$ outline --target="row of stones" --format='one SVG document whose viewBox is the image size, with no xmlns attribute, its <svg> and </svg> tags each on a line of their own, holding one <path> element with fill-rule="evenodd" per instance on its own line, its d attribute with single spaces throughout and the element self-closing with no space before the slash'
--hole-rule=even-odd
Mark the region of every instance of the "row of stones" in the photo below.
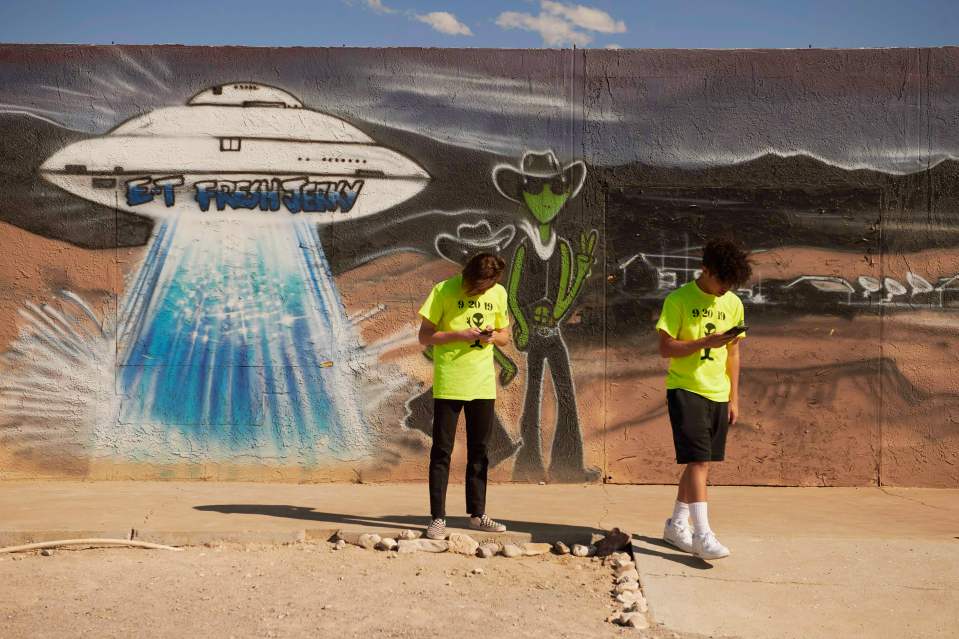
<svg viewBox="0 0 959 639">
<path fill-rule="evenodd" d="M 613 571 L 614 585 L 612 593 L 617 603 L 622 605 L 622 609 L 609 617 L 607 621 L 620 625 L 643 629 L 648 628 L 649 624 L 646 616 L 648 605 L 640 587 L 639 576 L 635 564 L 626 552 L 617 552 L 609 556 L 606 561 Z"/>
<path fill-rule="evenodd" d="M 383 537 L 374 533 L 363 533 L 348 541 L 368 550 L 377 550 L 404 554 L 418 552 L 450 552 L 487 559 L 497 554 L 509 558 L 542 555 L 552 551 L 559 555 L 570 554 L 581 557 L 593 556 L 596 547 L 576 544 L 571 549 L 562 542 L 551 544 L 546 543 L 500 544 L 490 541 L 480 543 L 467 534 L 453 533 L 445 540 L 437 540 L 420 538 L 420 532 L 411 530 L 404 530 L 395 538 Z M 348 539 L 341 536 L 335 543 L 334 548 L 341 549 L 347 545 Z"/>
</svg>

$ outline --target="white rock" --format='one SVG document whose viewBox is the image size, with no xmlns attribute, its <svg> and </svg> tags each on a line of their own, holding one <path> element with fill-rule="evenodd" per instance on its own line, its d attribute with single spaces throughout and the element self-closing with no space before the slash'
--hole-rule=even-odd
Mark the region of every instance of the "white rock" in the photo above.
<svg viewBox="0 0 959 639">
<path fill-rule="evenodd" d="M 634 568 L 632 569 L 626 570 L 620 574 L 616 578 L 616 583 L 620 584 L 628 582 L 638 582 L 639 578 L 638 572 Z"/>
<path fill-rule="evenodd" d="M 571 553 L 570 549 L 565 543 L 561 541 L 557 541 L 553 546 L 553 551 L 558 555 L 567 555 Z"/>
<path fill-rule="evenodd" d="M 375 549 L 383 551 L 391 551 L 397 549 L 397 541 L 391 538 L 383 538 L 376 544 Z"/>
<path fill-rule="evenodd" d="M 631 558 L 628 553 L 622 552 L 613 552 L 609 557 L 609 561 L 618 561 L 622 563 L 631 561 Z"/>
<path fill-rule="evenodd" d="M 615 597 L 616 601 L 623 604 L 628 605 L 638 600 L 641 595 L 638 591 L 628 591 L 617 594 Z"/>
<path fill-rule="evenodd" d="M 398 553 L 402 554 L 406 554 L 418 552 L 420 548 L 419 540 L 414 540 L 400 539 L 398 542 Z"/>
<path fill-rule="evenodd" d="M 365 533 L 360 535 L 356 544 L 368 550 L 374 549 L 375 547 L 382 539 L 378 534 L 372 533 Z"/>
<path fill-rule="evenodd" d="M 400 532 L 398 536 L 398 540 L 412 540 L 417 539 L 421 534 L 417 532 L 409 529 L 407 529 Z"/>
<path fill-rule="evenodd" d="M 585 557 L 589 556 L 589 550 L 586 546 L 579 544 L 575 544 L 572 549 L 572 554 L 577 557 Z"/>
<path fill-rule="evenodd" d="M 617 595 L 625 592 L 635 592 L 639 590 L 639 584 L 635 581 L 629 581 L 616 585 L 614 591 Z"/>
<path fill-rule="evenodd" d="M 486 559 L 495 556 L 499 551 L 499 547 L 495 545 L 487 544 L 483 544 L 477 549 L 476 554 L 477 557 Z"/>
<path fill-rule="evenodd" d="M 524 553 L 523 549 L 518 546 L 514 544 L 505 544 L 501 550 L 502 555 L 508 558 L 513 558 L 522 556 Z"/>
<path fill-rule="evenodd" d="M 346 541 L 342 539 L 340 539 L 336 541 L 336 542 L 333 546 L 334 551 L 335 550 L 340 550 L 344 549 L 347 545 Z"/>
<path fill-rule="evenodd" d="M 525 543 L 522 547 L 526 556 L 535 556 L 545 554 L 550 552 L 552 548 L 552 545 L 547 543 Z"/>
<path fill-rule="evenodd" d="M 53 556 L 55 552 L 54 550 L 45 548 L 40 551 L 40 555 L 47 557 Z"/>
<path fill-rule="evenodd" d="M 614 568 L 614 575 L 619 576 L 625 573 L 636 569 L 634 562 L 628 562 L 624 564 Z"/>
<path fill-rule="evenodd" d="M 638 592 L 635 600 L 624 607 L 624 612 L 637 612 L 646 613 L 648 610 L 648 604 L 641 592 Z"/>
<path fill-rule="evenodd" d="M 645 629 L 649 627 L 648 622 L 644 614 L 635 612 L 623 612 L 619 616 L 614 622 L 620 625 L 641 629 Z"/>
<path fill-rule="evenodd" d="M 479 546 L 478 542 L 468 535 L 461 533 L 453 533 L 448 536 L 449 551 L 459 554 L 470 556 L 475 555 Z"/>
<path fill-rule="evenodd" d="M 437 553 L 446 552 L 449 548 L 448 542 L 444 540 L 436 540 L 419 538 L 416 542 L 420 551 Z"/>
</svg>

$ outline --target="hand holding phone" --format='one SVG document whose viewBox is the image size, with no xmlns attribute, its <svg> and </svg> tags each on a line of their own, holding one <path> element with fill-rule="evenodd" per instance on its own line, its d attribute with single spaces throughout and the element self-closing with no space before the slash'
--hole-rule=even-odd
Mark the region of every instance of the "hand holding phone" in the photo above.
<svg viewBox="0 0 959 639">
<path fill-rule="evenodd" d="M 748 325 L 742 325 L 731 328 L 723 333 L 723 335 L 728 336 L 737 336 L 744 333 L 748 330 Z"/>
</svg>

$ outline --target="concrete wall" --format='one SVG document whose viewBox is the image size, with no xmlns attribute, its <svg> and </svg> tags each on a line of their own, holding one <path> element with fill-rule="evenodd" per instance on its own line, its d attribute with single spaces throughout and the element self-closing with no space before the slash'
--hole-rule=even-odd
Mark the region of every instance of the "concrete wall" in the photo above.
<svg viewBox="0 0 959 639">
<path fill-rule="evenodd" d="M 676 476 L 653 326 L 663 296 L 695 275 L 704 238 L 731 231 L 755 251 L 755 278 L 740 292 L 752 330 L 743 350 L 742 420 L 731 432 L 727 461 L 713 471 L 716 482 L 746 484 L 959 486 L 959 315 L 959 50 L 791 51 L 539 51 L 0 46 L 0 369 L 0 476 L 378 481 L 424 479 L 430 441 L 430 361 L 416 342 L 416 311 L 432 283 L 455 273 L 464 254 L 481 247 L 502 252 L 516 272 L 513 300 L 527 328 L 523 341 L 496 354 L 501 390 L 491 473 L 496 480 L 672 482 Z M 524 180 L 523 169 L 536 162 L 555 162 L 553 180 Z M 555 213 L 545 245 L 534 226 L 537 206 Z M 460 474 L 465 453 L 459 443 L 453 474 Z M 542 313 L 559 320 L 537 331 Z"/>
</svg>

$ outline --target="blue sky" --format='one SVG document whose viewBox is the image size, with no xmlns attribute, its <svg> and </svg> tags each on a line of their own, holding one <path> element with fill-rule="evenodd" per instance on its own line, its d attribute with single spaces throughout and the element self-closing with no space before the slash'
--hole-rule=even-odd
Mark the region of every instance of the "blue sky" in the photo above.
<svg viewBox="0 0 959 639">
<path fill-rule="evenodd" d="M 172 0 L 145 2 L 130 0 L 4 0 L 0 5 L 0 42 L 127 44 L 179 43 L 186 44 L 280 46 L 393 46 L 526 48 L 571 46 L 643 48 L 866 47 L 959 45 L 959 3 L 955 0 L 797 0 L 790 1 L 746 0 L 482 0 L 228 0 Z"/>
</svg>

